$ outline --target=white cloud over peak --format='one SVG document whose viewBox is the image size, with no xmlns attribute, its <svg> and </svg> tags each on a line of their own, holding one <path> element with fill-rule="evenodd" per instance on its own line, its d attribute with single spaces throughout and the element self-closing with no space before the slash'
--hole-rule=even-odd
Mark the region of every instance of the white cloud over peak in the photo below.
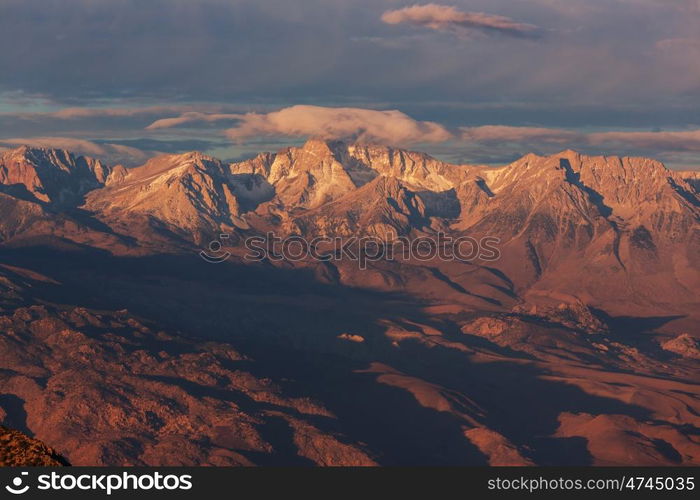
<svg viewBox="0 0 700 500">
<path fill-rule="evenodd" d="M 256 136 L 312 136 L 330 139 L 350 139 L 362 141 L 395 144 L 401 144 L 421 142 L 441 142 L 452 138 L 452 134 L 443 126 L 434 122 L 416 120 L 397 110 L 388 110 L 384 111 L 346 107 L 335 108 L 305 105 L 296 105 L 272 112 L 262 114 L 250 113 L 243 115 L 238 125 L 226 131 L 227 136 L 235 140 L 239 140 Z"/>
</svg>

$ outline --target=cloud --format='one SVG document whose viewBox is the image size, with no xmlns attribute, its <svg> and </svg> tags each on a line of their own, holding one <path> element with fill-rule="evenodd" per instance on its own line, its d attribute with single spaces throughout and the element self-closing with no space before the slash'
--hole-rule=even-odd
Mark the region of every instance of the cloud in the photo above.
<svg viewBox="0 0 700 500">
<path fill-rule="evenodd" d="M 700 130 L 656 131 L 610 131 L 586 133 L 572 130 L 555 128 L 501 126 L 489 125 L 480 127 L 460 128 L 462 140 L 469 143 L 482 143 L 486 144 L 505 143 L 514 143 L 529 144 L 535 147 L 544 144 L 567 145 L 567 147 L 600 147 L 607 150 L 618 148 L 625 150 L 636 149 L 642 151 L 700 151 Z"/>
<path fill-rule="evenodd" d="M 492 143 L 507 142 L 534 142 L 557 143 L 562 144 L 580 139 L 580 134 L 569 130 L 537 127 L 525 127 L 494 125 L 486 125 L 488 126 L 470 127 L 464 127 L 460 128 L 461 136 L 462 140 L 470 142 Z"/>
<path fill-rule="evenodd" d="M 516 159 L 526 153 L 553 154 L 563 149 L 574 149 L 587 154 L 599 154 L 625 156 L 647 156 L 662 160 L 672 167 L 697 168 L 700 164 L 700 129 L 664 131 L 648 131 L 612 130 L 597 132 L 585 132 L 576 130 L 555 128 L 499 126 L 489 125 L 477 127 L 460 128 L 460 142 L 447 144 L 447 149 L 453 148 L 452 156 L 459 151 L 460 157 L 470 162 L 477 161 L 494 164 L 499 164 Z"/>
<path fill-rule="evenodd" d="M 480 155 L 492 155 L 494 150 L 509 151 L 514 155 L 518 153 L 537 152 L 553 153 L 563 148 L 572 148 L 591 153 L 614 154 L 644 154 L 657 157 L 667 157 L 676 153 L 700 152 L 700 130 L 640 131 L 611 130 L 599 132 L 586 132 L 575 129 L 527 126 L 490 125 L 452 128 L 432 121 L 419 121 L 398 110 L 377 110 L 349 107 L 326 107 L 306 105 L 296 105 L 268 113 L 221 113 L 187 112 L 175 117 L 159 119 L 148 126 L 150 130 L 172 128 L 201 122 L 210 123 L 233 120 L 237 122 L 235 126 L 224 130 L 224 135 L 238 143 L 252 139 L 258 140 L 265 137 L 282 138 L 300 138 L 315 137 L 406 146 L 418 143 L 443 143 L 436 148 L 445 152 L 451 150 Z"/>
<path fill-rule="evenodd" d="M 146 129 L 151 130 L 170 128 L 177 127 L 183 125 L 200 122 L 205 122 L 209 123 L 213 122 L 237 120 L 243 118 L 245 115 L 226 113 L 208 113 L 192 111 L 182 114 L 176 117 L 159 119 L 150 124 Z"/>
<path fill-rule="evenodd" d="M 125 140 L 154 136 L 144 130 L 157 119 L 172 116 L 190 116 L 189 113 L 214 114 L 230 113 L 242 108 L 237 106 L 202 103 L 200 104 L 177 104 L 171 105 L 92 107 L 73 107 L 47 111 L 27 111 L 21 110 L 0 112 L 0 138 L 15 137 L 66 137 L 87 138 L 100 143 L 112 143 L 123 144 Z M 188 133 L 187 140 L 192 138 L 193 133 Z"/>
<path fill-rule="evenodd" d="M 289 144 L 287 139 L 280 141 L 279 138 L 303 138 L 314 136 L 329 139 L 355 140 L 403 146 L 424 142 L 421 149 L 452 162 L 503 164 L 529 152 L 551 154 L 570 148 L 589 154 L 650 156 L 674 165 L 689 168 L 700 166 L 700 129 L 664 131 L 646 131 L 612 130 L 597 132 L 586 132 L 572 129 L 522 126 L 489 125 L 473 127 L 463 127 L 453 130 L 436 123 L 418 121 L 399 111 L 380 111 L 355 108 L 329 108 L 299 105 L 268 113 L 250 113 L 238 115 L 239 125 L 224 131 L 228 137 L 238 142 L 249 139 L 258 141 L 265 137 L 273 138 L 262 149 L 280 147 Z M 101 141 L 62 137 L 39 137 L 0 139 L 0 149 L 26 145 L 34 147 L 66 149 L 75 153 L 99 158 L 109 164 L 121 163 L 128 166 L 141 164 L 160 151 L 178 152 L 203 148 L 213 154 L 226 150 L 226 144 L 190 139 L 182 143 L 144 139 L 122 140 L 121 145 L 109 140 Z M 261 144 L 247 145 L 245 155 L 256 153 L 261 149 Z M 204 115 L 200 118 L 206 121 L 217 115 Z"/>
<path fill-rule="evenodd" d="M 681 12 L 700 13 L 700 0 L 664 0 L 662 3 L 657 0 L 623 0 L 623 3 L 628 3 L 632 4 L 636 7 L 643 6 L 653 6 L 665 9 L 675 9 L 681 11 Z"/>
<path fill-rule="evenodd" d="M 59 119 L 74 119 L 104 117 L 131 117 L 143 115 L 160 114 L 170 112 L 182 112 L 187 107 L 179 106 L 146 106 L 148 107 L 114 108 L 97 108 L 77 107 L 65 108 L 54 112 L 40 113 L 32 113 L 28 116 L 37 115 Z"/>
<path fill-rule="evenodd" d="M 455 7 L 431 3 L 423 5 L 415 5 L 395 10 L 386 11 L 381 17 L 382 22 L 389 24 L 410 24 L 416 26 L 429 28 L 435 30 L 455 33 L 459 35 L 467 35 L 477 32 L 497 34 L 519 37 L 526 37 L 533 36 L 537 30 L 537 26 L 518 22 L 504 16 L 461 11 Z"/>
<path fill-rule="evenodd" d="M 687 48 L 698 38 L 696 0 L 533 0 L 529 2 L 498 1 L 392 0 L 199 0 L 121 0 L 112 2 L 89 0 L 3 0 L 0 21 L 0 45 L 14 48 L 0 53 L 0 64 L 5 70 L 0 86 L 0 110 L 42 109 L 56 103 L 74 106 L 128 106 L 136 101 L 151 104 L 238 102 L 275 109 L 301 102 L 337 106 L 356 106 L 358 102 L 376 109 L 396 109 L 434 121 L 449 120 L 454 124 L 535 122 L 549 126 L 613 126 L 674 127 L 697 123 L 700 91 L 695 51 L 689 51 L 674 42 L 654 46 L 658 38 L 688 39 Z M 487 43 L 455 43 L 451 36 L 433 36 L 439 28 L 454 33 L 520 34 L 523 22 L 542 27 L 538 30 L 524 29 L 528 35 L 545 34 L 549 43 Z M 53 126 L 23 119 L 18 130 L 10 124 L 0 131 L 0 136 L 64 136 L 80 130 L 96 130 L 92 122 L 68 133 L 55 120 Z M 499 116 L 459 117 L 453 103 L 507 106 Z M 187 111 L 208 111 L 200 108 L 109 119 L 109 127 L 136 121 L 142 130 L 156 118 L 175 117 Z M 431 3 L 438 4 L 427 18 L 415 17 Z M 529 102 L 533 110 L 525 117 L 518 106 Z M 393 26 L 381 22 L 382 12 L 390 22 L 403 22 Z M 468 15 L 474 12 L 496 13 L 500 16 Z M 42 101 L 23 105 L 30 95 Z M 58 116 L 75 115 L 67 110 Z M 238 112 L 230 109 L 210 112 Z"/>
<path fill-rule="evenodd" d="M 99 143 L 87 140 L 65 137 L 35 137 L 31 138 L 18 138 L 0 139 L 0 145 L 8 148 L 17 147 L 25 145 L 30 147 L 67 150 L 73 153 L 97 158 L 109 164 L 115 164 L 119 163 L 130 166 L 142 163 L 155 154 L 155 152 L 145 151 L 133 147 L 111 143 Z"/>
<path fill-rule="evenodd" d="M 18 110 L 0 112 L 0 137 L 84 137 L 89 134 L 92 138 L 101 137 L 129 136 L 133 132 L 138 130 L 141 135 L 143 128 L 157 118 L 169 115 L 178 115 L 192 110 L 195 105 L 154 105 L 150 106 L 79 107 L 71 107 L 48 111 L 32 111 Z M 222 112 L 221 106 L 207 105 L 197 105 L 198 111 Z"/>
<path fill-rule="evenodd" d="M 441 142 L 451 139 L 454 135 L 443 126 L 433 122 L 416 120 L 397 110 L 382 111 L 347 107 L 338 108 L 303 105 L 298 105 L 267 113 L 249 113 L 242 115 L 238 125 L 225 131 L 228 137 L 238 141 L 252 137 L 267 136 L 318 137 L 328 139 L 349 139 L 367 142 L 375 142 L 391 144 L 401 144 L 427 142 Z"/>
<path fill-rule="evenodd" d="M 632 131 L 612 131 L 588 134 L 587 139 L 591 145 L 613 147 L 617 146 L 629 148 L 630 147 L 646 151 L 656 151 L 660 150 L 673 151 L 689 151 L 700 152 L 700 129 L 698 130 L 676 131 L 652 131 L 648 132 Z"/>
<path fill-rule="evenodd" d="M 127 107 L 112 107 L 108 108 L 92 107 L 69 107 L 54 111 L 30 112 L 0 112 L 0 117 L 8 117 L 16 119 L 35 120 L 42 119 L 73 120 L 97 118 L 129 118 L 153 115 L 161 115 L 167 113 L 183 113 L 191 111 L 194 107 L 191 105 L 174 105 L 172 106 L 149 106 Z M 218 110 L 222 106 L 215 106 L 211 105 L 206 108 L 212 112 Z"/>
</svg>

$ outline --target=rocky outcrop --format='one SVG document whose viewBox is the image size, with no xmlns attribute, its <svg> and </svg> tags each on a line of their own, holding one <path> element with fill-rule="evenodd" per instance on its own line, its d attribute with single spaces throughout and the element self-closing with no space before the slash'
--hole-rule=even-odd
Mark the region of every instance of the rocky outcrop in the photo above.
<svg viewBox="0 0 700 500">
<path fill-rule="evenodd" d="M 80 204 L 85 194 L 104 185 L 110 173 L 110 168 L 93 158 L 78 156 L 64 150 L 36 148 L 23 147 L 0 153 L 0 184 L 6 192 L 13 194 L 20 198 L 36 201 L 64 208 Z"/>
<path fill-rule="evenodd" d="M 35 467 L 58 466 L 68 465 L 67 461 L 57 453 L 54 449 L 50 448 L 40 441 L 29 437 L 21 432 L 0 426 L 0 467 Z"/>
<path fill-rule="evenodd" d="M 125 311 L 106 314 L 78 308 L 61 311 L 33 305 L 0 317 L 0 357 L 5 360 L 0 377 L 3 399 L 12 398 L 14 415 L 26 414 L 26 426 L 38 438 L 50 443 L 74 465 L 247 465 L 281 462 L 297 455 L 299 463 L 326 465 L 370 465 L 374 463 L 361 444 L 349 442 L 341 435 L 318 427 L 325 421 L 330 429 L 335 417 L 321 405 L 308 398 L 286 396 L 268 379 L 260 379 L 244 369 L 250 361 L 226 344 L 202 343 L 152 329 Z M 296 447 L 291 453 L 282 437 L 286 432 L 291 435 Z M 288 429 L 280 434 L 279 427 Z"/>
<path fill-rule="evenodd" d="M 531 320 L 537 320 L 554 324 L 577 331 L 590 334 L 605 333 L 609 331 L 608 325 L 597 316 L 594 313 L 590 308 L 580 301 L 562 302 L 555 306 L 534 306 L 528 307 L 524 305 L 518 305 L 511 310 L 517 314 Z"/>
<path fill-rule="evenodd" d="M 243 223 L 240 218 L 240 205 L 228 180 L 227 167 L 217 159 L 197 153 L 189 153 L 184 155 L 168 155 L 156 157 L 140 167 L 136 167 L 110 178 L 109 186 L 93 192 L 87 198 L 85 208 L 98 214 L 103 220 L 118 225 L 132 219 L 146 219 L 189 239 L 199 240 L 201 233 L 213 233 L 230 230 Z"/>
<path fill-rule="evenodd" d="M 700 342 L 688 334 L 684 333 L 672 339 L 662 343 L 661 345 L 664 350 L 671 352 L 690 359 L 700 360 Z"/>
</svg>

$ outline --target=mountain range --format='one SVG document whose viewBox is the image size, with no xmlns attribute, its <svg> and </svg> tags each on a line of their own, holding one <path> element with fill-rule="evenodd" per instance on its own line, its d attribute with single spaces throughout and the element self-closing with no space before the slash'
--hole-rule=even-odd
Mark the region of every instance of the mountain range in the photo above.
<svg viewBox="0 0 700 500">
<path fill-rule="evenodd" d="M 0 337 L 1 423 L 42 440 L 75 465 L 271 464 L 365 465 L 378 464 L 613 464 L 700 464 L 698 377 L 700 306 L 700 193 L 697 172 L 674 171 L 648 158 L 583 155 L 569 149 L 548 157 L 529 154 L 506 166 L 452 165 L 422 153 L 376 145 L 312 139 L 301 146 L 230 163 L 197 152 L 158 156 L 137 167 L 110 166 L 66 151 L 23 147 L 0 153 Z M 378 259 L 361 269 L 353 259 L 247 260 L 245 240 L 273 233 L 278 237 L 407 239 L 494 238 L 498 259 Z M 229 259 L 213 265 L 197 255 L 218 241 Z"/>
</svg>

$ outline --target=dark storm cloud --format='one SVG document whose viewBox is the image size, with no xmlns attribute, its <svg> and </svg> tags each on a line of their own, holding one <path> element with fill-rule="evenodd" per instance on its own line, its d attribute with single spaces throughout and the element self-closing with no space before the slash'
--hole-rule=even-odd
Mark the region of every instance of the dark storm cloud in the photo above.
<svg viewBox="0 0 700 500">
<path fill-rule="evenodd" d="M 633 104 L 654 105 L 698 97 L 698 64 L 692 64 L 695 50 L 676 50 L 677 46 L 696 48 L 698 20 L 691 2 L 666 3 L 641 0 L 534 0 L 526 3 L 501 0 L 458 1 L 452 6 L 412 6 L 389 0 L 231 0 L 4 0 L 0 5 L 0 59 L 3 69 L 0 90 L 34 93 L 77 106 L 93 100 L 135 97 L 166 103 L 199 101 L 286 105 L 292 104 L 398 106 L 398 101 L 428 101 L 486 103 L 540 102 L 565 108 L 575 105 L 608 104 L 611 114 L 622 114 L 621 108 Z M 546 41 L 534 42 L 507 37 L 480 37 L 458 42 L 427 29 L 421 37 L 407 36 L 416 29 L 383 23 L 382 15 L 385 21 L 420 24 L 440 29 L 492 30 L 506 34 L 529 33 L 533 24 L 547 34 Z"/>
<path fill-rule="evenodd" d="M 536 129 L 620 131 L 696 130 L 700 124 L 700 67 L 697 63 L 700 34 L 700 11 L 697 0 L 548 0 L 455 0 L 423 10 L 414 7 L 415 1 L 383 0 L 5 0 L 0 3 L 0 138 L 83 138 L 118 145 L 125 140 L 220 140 L 241 113 L 272 120 L 275 112 L 300 105 L 384 111 L 398 110 L 417 122 L 433 122 L 452 130 L 486 125 L 531 127 L 535 131 L 521 143 L 523 149 L 555 146 L 537 134 Z M 605 149 L 629 144 L 631 149 L 677 147 L 676 139 L 646 142 L 647 136 L 626 136 L 587 147 Z M 156 121 L 186 125 L 187 129 L 145 128 Z M 483 36 L 445 36 L 445 32 L 487 33 Z M 538 40 L 517 35 L 535 32 L 544 34 Z M 455 151 L 469 151 L 462 143 Z"/>
<path fill-rule="evenodd" d="M 336 16 L 345 8 L 329 6 L 320 0 L 263 2 L 236 0 L 205 0 L 194 2 L 186 0 L 4 0 L 0 6 L 0 37 L 3 67 L 13 69 L 3 74 L 2 87 L 44 94 L 69 102 L 105 97 L 146 96 L 167 100 L 200 98 L 213 100 L 238 94 L 270 91 L 289 92 L 278 85 L 281 78 L 290 87 L 315 80 L 317 73 L 333 62 L 337 45 Z"/>
</svg>

